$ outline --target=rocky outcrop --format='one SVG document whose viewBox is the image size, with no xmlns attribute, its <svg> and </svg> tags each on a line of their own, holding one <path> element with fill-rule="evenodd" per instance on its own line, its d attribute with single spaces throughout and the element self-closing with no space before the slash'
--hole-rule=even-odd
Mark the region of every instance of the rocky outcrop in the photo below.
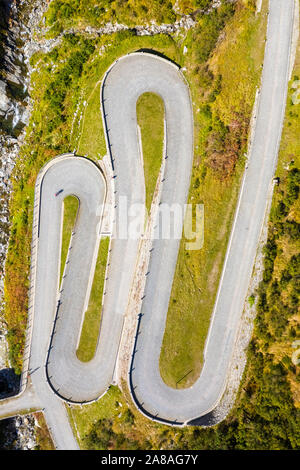
<svg viewBox="0 0 300 470">
<path fill-rule="evenodd" d="M 17 138 L 28 121 L 28 111 L 29 95 L 28 91 L 30 80 L 29 60 L 32 53 L 39 49 L 34 41 L 32 32 L 37 29 L 43 14 L 47 7 L 49 1 L 45 0 L 5 0 L 0 5 L 0 57 L 1 61 L 0 78 L 0 132 L 8 134 Z"/>
<path fill-rule="evenodd" d="M 0 5 L 0 56 L 1 60 L 0 79 L 0 153 L 1 157 L 0 164 L 0 233 L 0 299 L 2 287 L 3 267 L 9 230 L 8 219 L 8 202 L 10 190 L 10 176 L 21 145 L 24 137 L 24 127 L 28 122 L 30 111 L 28 90 L 30 81 L 30 72 L 29 63 L 31 48 L 33 42 L 33 32 L 37 27 L 48 4 L 48 0 L 5 0 Z"/>
<path fill-rule="evenodd" d="M 28 415 L 24 416 L 18 416 L 0 421 L 0 450 L 31 450 L 35 449 L 36 445 L 35 431 L 37 423 L 33 415 Z"/>
<path fill-rule="evenodd" d="M 0 38 L 1 44 L 1 59 L 0 82 L 0 120 L 1 130 L 16 136 L 25 125 L 22 110 L 27 98 L 26 75 L 27 75 L 22 52 L 22 42 L 20 41 L 21 25 L 18 20 L 17 8 L 15 2 L 7 2 L 2 5 L 0 10 L 1 20 L 1 34 Z"/>
</svg>

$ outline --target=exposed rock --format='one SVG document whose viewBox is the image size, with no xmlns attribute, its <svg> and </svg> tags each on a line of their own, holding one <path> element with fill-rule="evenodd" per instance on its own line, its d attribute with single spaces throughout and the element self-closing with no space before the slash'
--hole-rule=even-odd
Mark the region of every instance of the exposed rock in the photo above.
<svg viewBox="0 0 300 470">
<path fill-rule="evenodd" d="M 0 125 L 5 133 L 17 137 L 21 132 L 27 122 L 28 117 L 26 110 L 29 101 L 28 90 L 30 78 L 30 74 L 28 69 L 29 59 L 28 51 L 33 40 L 33 31 L 39 23 L 42 15 L 48 4 L 47 0 L 43 0 L 39 1 L 35 0 L 12 0 L 0 5 L 0 15 L 2 15 L 1 25 L 3 29 L 1 33 L 0 40 L 1 67 L 0 74 Z"/>
<path fill-rule="evenodd" d="M 33 450 L 36 446 L 35 431 L 36 423 L 35 419 L 33 415 L 26 415 L 24 416 L 18 416 L 4 420 L 0 421 L 0 450 Z"/>
<path fill-rule="evenodd" d="M 84 30 L 75 28 L 71 28 L 64 31 L 54 39 L 41 41 L 38 43 L 30 45 L 33 48 L 37 48 L 40 50 L 46 48 L 50 48 L 57 44 L 62 37 L 67 34 L 83 34 L 95 37 L 112 34 L 120 31 L 129 30 L 134 30 L 138 36 L 162 34 L 174 34 L 181 30 L 187 30 L 194 27 L 197 23 L 194 19 L 192 15 L 184 15 L 177 21 L 170 24 L 157 24 L 153 21 L 147 25 L 137 25 L 131 28 L 125 24 L 107 22 L 103 27 L 97 28 L 88 26 Z"/>
<path fill-rule="evenodd" d="M 15 419 L 15 424 L 17 431 L 17 437 L 14 448 L 16 450 L 30 450 L 34 449 L 36 445 L 35 432 L 36 423 L 33 415 L 29 415 L 25 416 L 17 416 Z"/>
<path fill-rule="evenodd" d="M 0 81 L 0 117 L 5 117 L 5 116 L 12 107 L 13 105 L 12 101 L 8 98 L 6 88 L 7 90 L 7 86 L 5 82 L 1 80 Z"/>
</svg>

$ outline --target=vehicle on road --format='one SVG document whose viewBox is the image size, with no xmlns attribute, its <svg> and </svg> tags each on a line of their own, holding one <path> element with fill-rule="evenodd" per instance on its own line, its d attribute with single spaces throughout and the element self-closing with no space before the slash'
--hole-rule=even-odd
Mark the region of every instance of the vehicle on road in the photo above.
<svg viewBox="0 0 300 470">
<path fill-rule="evenodd" d="M 65 190 L 61 189 L 59 191 L 55 193 L 55 197 L 56 197 L 64 191 Z"/>
</svg>

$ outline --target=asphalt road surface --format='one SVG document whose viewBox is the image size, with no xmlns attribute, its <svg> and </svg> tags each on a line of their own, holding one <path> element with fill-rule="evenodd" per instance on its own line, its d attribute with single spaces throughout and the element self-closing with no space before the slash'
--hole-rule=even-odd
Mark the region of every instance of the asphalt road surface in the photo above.
<svg viewBox="0 0 300 470">
<path fill-rule="evenodd" d="M 30 368 L 34 370 L 41 365 L 41 361 L 45 360 L 40 353 L 43 344 L 50 345 L 49 353 L 47 352 L 45 369 L 48 381 L 54 391 L 61 397 L 71 402 L 82 403 L 98 399 L 107 389 L 112 382 L 122 325 L 122 317 L 115 314 L 113 309 L 116 296 L 111 290 L 112 301 L 108 295 L 103 307 L 101 326 L 101 334 L 94 357 L 91 361 L 84 363 L 77 358 L 76 351 L 79 341 L 83 317 L 88 305 L 89 296 L 100 239 L 103 205 L 106 197 L 106 184 L 98 167 L 88 159 L 70 156 L 58 160 L 46 172 L 41 183 L 40 211 L 37 266 L 34 305 L 34 321 Z M 75 195 L 79 200 L 79 209 L 75 227 L 69 248 L 69 252 L 61 286 L 59 286 L 59 269 L 62 210 L 62 200 L 70 194 Z M 54 194 L 62 188 L 65 190 L 57 196 Z M 113 307 L 108 311 L 112 302 Z M 110 262 L 113 267 L 113 258 Z"/>
<path fill-rule="evenodd" d="M 77 359 L 76 354 L 77 343 L 80 332 L 82 317 L 85 308 L 99 242 L 99 231 L 102 212 L 101 209 L 106 197 L 106 185 L 102 174 L 97 166 L 88 159 L 65 155 L 53 160 L 42 169 L 37 187 L 39 191 L 38 198 L 39 209 L 37 225 L 34 235 L 37 253 L 33 284 L 34 291 L 31 315 L 33 323 L 29 364 L 29 372 L 35 393 L 43 407 L 47 422 L 51 429 L 54 441 L 59 448 L 68 449 L 79 448 L 68 421 L 67 413 L 63 401 L 58 397 L 70 398 L 74 390 L 80 395 L 81 389 L 85 390 L 84 381 L 90 381 L 89 398 L 93 390 L 95 378 L 90 373 L 91 367 L 83 370 L 84 364 Z M 79 208 L 76 225 L 76 230 L 73 234 L 62 284 L 59 285 L 61 239 L 63 209 L 63 199 L 69 195 L 75 195 L 79 200 Z M 103 376 L 99 375 L 97 384 L 101 390 Z M 105 379 L 109 385 L 111 377 L 111 371 Z"/>
</svg>

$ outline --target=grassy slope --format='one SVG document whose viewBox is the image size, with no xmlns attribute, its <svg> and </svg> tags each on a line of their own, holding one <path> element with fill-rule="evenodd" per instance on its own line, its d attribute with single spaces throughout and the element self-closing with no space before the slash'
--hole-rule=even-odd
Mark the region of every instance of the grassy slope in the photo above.
<svg viewBox="0 0 300 470">
<path fill-rule="evenodd" d="M 102 123 L 102 119 L 100 115 L 100 83 L 97 82 L 88 99 L 83 115 L 81 130 L 77 135 L 77 141 L 75 145 L 78 155 L 87 155 L 91 158 L 97 160 L 106 153 L 106 146 Z"/>
<path fill-rule="evenodd" d="M 146 193 L 146 208 L 149 213 L 158 175 L 162 160 L 163 143 L 164 133 L 164 107 L 162 99 L 158 96 L 152 93 L 145 93 L 138 98 L 137 105 L 137 121 L 141 131 L 142 148 L 144 165 L 144 169 Z"/>
<path fill-rule="evenodd" d="M 51 3 L 46 16 L 47 19 L 46 24 L 51 27 L 47 35 L 51 36 L 59 33 L 64 30 L 74 27 L 82 31 L 86 26 L 90 26 L 98 28 L 109 22 L 116 23 L 125 24 L 131 27 L 140 24 L 149 23 L 152 19 L 159 24 L 172 22 L 176 20 L 176 15 L 172 8 L 173 2 L 157 0 L 132 0 L 128 3 L 121 0 L 103 0 L 100 5 L 98 0 L 76 0 L 54 0 Z M 204 0 L 205 4 L 209 4 L 211 0 Z"/>
<path fill-rule="evenodd" d="M 99 248 L 94 277 L 87 311 L 86 311 L 81 333 L 79 345 L 76 354 L 81 361 L 86 362 L 92 359 L 94 355 L 98 340 L 101 317 L 101 309 L 105 276 L 110 237 L 105 237 L 101 239 Z"/>
<path fill-rule="evenodd" d="M 64 212 L 63 222 L 62 237 L 61 257 L 60 276 L 60 284 L 62 278 L 69 247 L 71 236 L 76 221 L 77 211 L 78 213 L 79 204 L 78 199 L 74 196 L 68 196 L 63 200 Z"/>
<path fill-rule="evenodd" d="M 37 421 L 38 425 L 36 428 L 35 434 L 36 442 L 36 446 L 34 450 L 55 450 L 55 447 L 53 443 L 51 438 L 50 433 L 47 427 L 44 415 L 42 412 L 36 412 L 38 413 L 34 413 L 35 419 Z"/>
</svg>

